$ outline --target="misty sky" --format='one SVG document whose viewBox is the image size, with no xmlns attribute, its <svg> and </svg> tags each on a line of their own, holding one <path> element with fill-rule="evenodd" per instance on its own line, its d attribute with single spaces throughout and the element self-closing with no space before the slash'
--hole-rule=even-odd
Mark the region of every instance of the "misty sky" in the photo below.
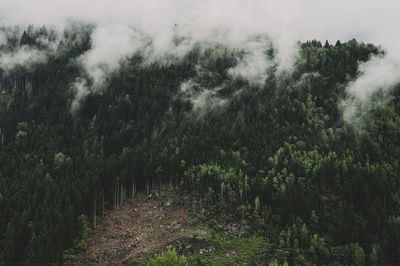
<svg viewBox="0 0 400 266">
<path fill-rule="evenodd" d="M 188 31 L 195 31 L 199 36 L 214 28 L 218 28 L 231 31 L 239 36 L 244 33 L 266 33 L 279 40 L 282 46 L 287 42 L 295 40 L 317 39 L 334 41 L 338 39 L 346 40 L 354 38 L 381 44 L 393 53 L 400 55 L 396 50 L 400 37 L 400 17 L 397 13 L 400 8 L 400 2 L 395 0 L 384 0 L 380 1 L 370 0 L 279 0 L 272 1 L 266 0 L 155 0 L 35 0 L 0 0 L 0 12 L 1 22 L 5 24 L 49 24 L 62 26 L 68 18 L 100 23 L 128 24 L 140 27 L 144 30 L 153 34 L 161 34 L 175 24 L 181 25 Z"/>
</svg>

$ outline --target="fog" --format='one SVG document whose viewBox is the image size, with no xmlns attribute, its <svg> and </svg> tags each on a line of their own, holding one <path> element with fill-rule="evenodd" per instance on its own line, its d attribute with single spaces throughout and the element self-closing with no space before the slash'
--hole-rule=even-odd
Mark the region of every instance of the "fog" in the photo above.
<svg viewBox="0 0 400 266">
<path fill-rule="evenodd" d="M 26 48 L 28 47 L 23 47 L 16 52 L 12 52 L 0 53 L 0 68 L 6 71 L 9 71 L 13 69 L 18 66 L 21 66 L 28 67 L 35 63 L 44 62 L 46 59 L 46 54 L 43 52 L 37 50 L 31 49 Z"/>
<path fill-rule="evenodd" d="M 387 52 L 386 56 L 374 59 L 362 65 L 360 78 L 349 85 L 348 92 L 360 101 L 366 102 L 370 94 L 379 89 L 389 89 L 400 80 L 399 69 L 400 51 L 397 47 L 400 40 L 400 16 L 396 15 L 400 7 L 400 2 L 393 0 L 380 1 L 364 0 L 248 0 L 171 0 L 167 1 L 157 0 L 37 0 L 33 1 L 15 0 L 0 0 L 0 23 L 4 25 L 50 25 L 61 30 L 70 19 L 96 24 L 93 36 L 93 48 L 80 59 L 94 82 L 94 86 L 101 86 L 105 76 L 108 72 L 118 68 L 120 61 L 145 47 L 147 62 L 181 56 L 191 49 L 195 43 L 217 42 L 232 47 L 247 49 L 248 57 L 229 73 L 234 76 L 243 76 L 256 82 L 262 81 L 265 76 L 265 67 L 271 65 L 267 58 L 261 58 L 260 44 L 249 42 L 255 36 L 268 36 L 273 42 L 278 51 L 276 58 L 278 69 L 289 69 L 295 58 L 297 41 L 315 39 L 333 42 L 337 40 L 345 41 L 355 38 L 360 41 L 371 42 L 382 46 Z M 176 36 L 184 36 L 186 40 L 177 46 L 173 41 Z M 77 81 L 81 91 L 87 81 Z M 4 41 L 4 36 L 0 35 L 0 46 Z M 21 58 L 15 55 L 16 60 Z"/>
</svg>

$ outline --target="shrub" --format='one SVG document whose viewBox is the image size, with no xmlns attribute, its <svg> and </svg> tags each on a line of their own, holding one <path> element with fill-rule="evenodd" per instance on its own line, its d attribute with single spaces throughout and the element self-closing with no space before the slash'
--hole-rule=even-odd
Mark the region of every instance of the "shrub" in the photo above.
<svg viewBox="0 0 400 266">
<path fill-rule="evenodd" d="M 150 259 L 147 263 L 147 266 L 188 266 L 188 262 L 186 257 L 182 255 L 178 255 L 175 249 L 169 249 Z"/>
</svg>

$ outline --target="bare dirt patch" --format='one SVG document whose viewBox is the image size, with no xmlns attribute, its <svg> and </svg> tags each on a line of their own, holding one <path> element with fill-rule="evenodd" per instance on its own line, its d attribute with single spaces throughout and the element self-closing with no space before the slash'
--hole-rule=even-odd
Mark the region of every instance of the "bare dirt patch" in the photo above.
<svg viewBox="0 0 400 266">
<path fill-rule="evenodd" d="M 155 198 L 144 195 L 138 195 L 135 199 L 125 203 L 108 213 L 94 231 L 88 242 L 88 248 L 86 252 L 86 261 L 91 265 L 139 264 L 140 265 L 145 263 L 146 258 L 164 249 L 171 243 L 179 239 L 192 237 L 190 233 L 182 229 L 183 227 L 190 222 L 192 218 L 188 210 L 181 207 L 172 205 L 168 207 L 164 206 L 163 201 Z"/>
</svg>

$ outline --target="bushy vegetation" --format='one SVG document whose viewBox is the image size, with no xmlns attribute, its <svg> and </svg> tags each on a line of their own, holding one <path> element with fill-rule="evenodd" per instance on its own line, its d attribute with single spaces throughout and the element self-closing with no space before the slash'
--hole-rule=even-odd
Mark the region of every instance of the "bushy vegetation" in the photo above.
<svg viewBox="0 0 400 266">
<path fill-rule="evenodd" d="M 195 205 L 207 203 L 214 213 L 233 213 L 237 218 L 254 220 L 263 227 L 271 262 L 308 265 L 335 264 L 375 265 L 399 263 L 400 231 L 400 115 L 399 86 L 390 92 L 378 92 L 371 100 L 374 107 L 359 113 L 359 122 L 357 129 L 343 120 L 340 103 L 347 98 L 346 85 L 357 77 L 359 64 L 382 52 L 375 46 L 354 41 L 322 45 L 317 40 L 300 44 L 300 55 L 292 70 L 280 73 L 273 63 L 264 82 L 258 83 L 230 75 L 229 71 L 241 58 L 242 52 L 215 45 L 197 46 L 183 58 L 166 63 L 157 62 L 144 64 L 144 56 L 139 53 L 124 61 L 119 69 L 109 75 L 101 91 L 91 93 L 80 102 L 78 111 L 70 111 L 76 92 L 70 86 L 78 78 L 85 75 L 78 57 L 90 48 L 90 26 L 69 29 L 61 37 L 60 46 L 48 53 L 45 61 L 0 72 L 0 263 L 34 263 L 61 262 L 64 249 L 83 246 L 73 240 L 82 237 L 82 220 L 76 219 L 84 213 L 92 224 L 104 199 L 105 206 L 117 205 L 138 191 L 156 189 L 162 184 L 173 184 L 191 195 Z M 38 46 L 37 38 L 52 40 L 55 34 L 48 30 L 31 28 L 23 34 L 9 34 L 9 51 L 23 46 L 45 50 L 51 49 Z M 273 59 L 274 53 L 271 47 L 265 53 Z M 182 84 L 189 86 L 185 91 L 181 89 Z"/>
<path fill-rule="evenodd" d="M 82 255 L 82 253 L 86 251 L 87 247 L 87 241 L 91 232 L 91 227 L 90 223 L 88 219 L 85 215 L 82 215 L 78 217 L 78 236 L 72 240 L 72 242 L 71 247 L 70 247 L 63 252 L 63 257 L 62 259 L 65 264 L 73 264 L 80 258 L 76 258 L 81 255 Z"/>
<path fill-rule="evenodd" d="M 189 265 L 187 260 L 185 256 L 179 255 L 177 254 L 176 250 L 172 249 L 169 249 L 154 257 L 156 258 L 150 258 L 147 263 L 147 266 L 187 266 Z"/>
<path fill-rule="evenodd" d="M 199 224 L 193 224 L 188 230 L 195 236 L 191 243 L 194 247 L 194 252 L 187 254 L 187 257 L 190 265 L 264 265 L 270 258 L 270 246 L 265 238 L 256 234 L 251 234 L 239 237 L 230 235 L 225 232 L 211 228 L 210 226 Z"/>
</svg>

